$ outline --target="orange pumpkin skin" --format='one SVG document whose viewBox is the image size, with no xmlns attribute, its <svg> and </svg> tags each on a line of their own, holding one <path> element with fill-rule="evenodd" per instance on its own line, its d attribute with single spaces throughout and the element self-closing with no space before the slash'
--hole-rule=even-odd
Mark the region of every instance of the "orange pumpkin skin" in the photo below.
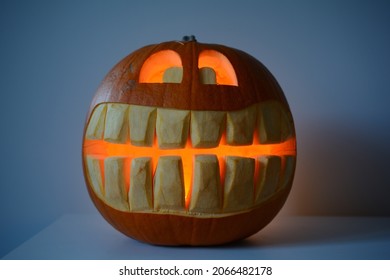
<svg viewBox="0 0 390 280">
<path fill-rule="evenodd" d="M 280 210 L 284 204 L 288 196 L 290 189 L 286 190 L 273 199 L 248 212 L 220 218 L 198 218 L 189 216 L 185 216 L 164 214 L 132 213 L 119 211 L 109 206 L 96 196 L 92 189 L 88 187 L 89 194 L 96 207 L 104 218 L 116 229 L 129 237 L 140 241 L 157 245 L 176 246 L 180 245 L 197 246 L 201 246 L 220 245 L 244 239 L 256 233 L 270 223 Z"/>
<path fill-rule="evenodd" d="M 296 152 L 295 131 L 288 103 L 281 88 L 275 79 L 262 63 L 244 52 L 233 48 L 215 44 L 205 44 L 194 41 L 181 42 L 177 41 L 171 41 L 143 47 L 127 56 L 111 69 L 100 85 L 92 101 L 87 117 L 84 131 L 82 156 L 85 179 L 88 192 L 95 206 L 106 220 L 117 230 L 134 239 L 144 242 L 160 245 L 181 245 L 200 246 L 217 245 L 239 240 L 251 236 L 266 226 L 277 214 L 283 206 L 290 192 L 293 180 Z M 157 107 L 184 110 L 235 111 L 266 101 L 277 101 L 288 114 L 291 128 L 287 154 L 294 157 L 294 163 L 289 177 L 284 188 L 279 190 L 271 197 L 254 206 L 243 211 L 231 212 L 224 215 L 195 215 L 179 213 L 129 212 L 116 209 L 107 204 L 95 193 L 88 175 L 86 160 L 87 153 L 85 136 L 88 124 L 94 109 L 100 104 L 109 103 L 116 103 Z M 148 57 L 162 50 L 173 50 L 179 54 L 183 63 L 183 77 L 181 83 L 139 83 L 140 70 Z M 233 65 L 239 86 L 213 85 L 207 85 L 199 83 L 199 70 L 197 66 L 198 55 L 204 50 L 215 50 L 225 55 Z"/>
<path fill-rule="evenodd" d="M 283 104 L 288 112 L 290 112 L 288 104 L 283 92 L 276 80 L 263 64 L 248 54 L 239 50 L 220 45 L 199 43 L 195 41 L 184 42 L 172 41 L 144 47 L 130 54 L 114 66 L 102 82 L 95 95 L 90 107 L 90 113 L 97 104 L 105 102 L 113 102 L 189 110 L 204 110 L 229 111 L 238 110 L 259 102 L 269 100 L 277 100 Z M 181 56 L 183 63 L 183 79 L 181 83 L 156 84 L 152 83 L 138 83 L 140 70 L 145 60 L 153 54 L 163 50 L 174 50 Z M 229 59 L 235 70 L 239 83 L 239 87 L 220 85 L 207 85 L 199 83 L 199 72 L 196 64 L 200 51 L 212 49 L 222 53 Z"/>
</svg>

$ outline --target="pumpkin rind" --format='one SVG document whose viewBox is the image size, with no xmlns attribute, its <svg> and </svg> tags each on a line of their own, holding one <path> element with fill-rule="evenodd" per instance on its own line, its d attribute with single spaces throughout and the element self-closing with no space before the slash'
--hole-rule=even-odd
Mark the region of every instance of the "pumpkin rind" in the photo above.
<svg viewBox="0 0 390 280">
<path fill-rule="evenodd" d="M 144 47 L 127 56 L 111 69 L 100 85 L 92 101 L 87 117 L 84 133 L 82 160 L 87 188 L 92 201 L 105 219 L 115 228 L 129 237 L 145 242 L 161 245 L 186 245 L 199 246 L 222 244 L 245 238 L 259 231 L 271 221 L 283 206 L 291 189 L 295 167 L 296 146 L 294 125 L 288 104 L 282 90 L 275 79 L 263 64 L 243 51 L 216 44 L 205 44 L 194 41 L 181 42 L 173 41 Z M 259 189 L 254 189 L 252 201 L 260 200 L 253 207 L 235 208 L 226 213 L 188 213 L 184 208 L 178 212 L 162 212 L 158 209 L 142 211 L 121 210 L 111 206 L 103 199 L 101 181 L 97 180 L 99 187 L 94 189 L 91 181 L 89 168 L 93 168 L 93 172 L 98 173 L 98 161 L 90 158 L 86 150 L 86 138 L 102 138 L 112 141 L 108 137 L 114 133 L 126 133 L 131 129 L 127 127 L 125 132 L 116 127 L 115 121 L 109 135 L 104 129 L 101 118 L 92 116 L 93 111 L 101 105 L 99 109 L 105 114 L 114 110 L 130 111 L 125 104 L 140 106 L 141 110 L 145 107 L 147 112 L 155 112 L 152 119 L 156 120 L 156 112 L 166 109 L 174 109 L 186 113 L 184 117 L 198 116 L 202 120 L 202 111 L 208 111 L 207 116 L 216 116 L 217 123 L 228 118 L 240 118 L 240 110 L 251 112 L 247 122 L 250 133 L 246 132 L 239 139 L 234 132 L 228 132 L 226 139 L 229 145 L 248 145 L 252 139 L 253 130 L 257 131 L 258 121 L 261 117 L 257 112 L 262 104 L 274 106 L 276 102 L 281 109 L 283 118 L 287 121 L 289 128 L 282 127 L 280 135 L 270 136 L 272 141 L 292 140 L 284 165 L 289 174 L 280 176 L 281 187 L 268 187 L 267 192 L 271 188 L 274 194 L 266 198 L 261 198 Z M 183 74 L 181 83 L 139 83 L 139 76 L 143 63 L 152 55 L 163 50 L 171 50 L 179 54 L 183 63 Z M 196 64 L 199 54 L 206 50 L 214 50 L 223 54 L 233 65 L 239 86 L 202 84 L 199 70 Z M 137 140 L 129 139 L 137 145 L 152 146 L 150 136 Z M 258 173 L 259 164 L 254 161 L 248 165 Z M 185 138 L 173 147 L 185 148 Z M 207 148 L 216 145 L 196 141 Z M 216 131 L 215 137 L 219 141 L 222 132 Z M 257 186 L 259 178 L 255 177 L 251 184 Z M 153 204 L 153 199 L 149 198 L 143 205 Z M 126 138 L 119 136 L 121 142 L 126 143 Z M 157 133 L 163 134 L 166 128 Z M 164 148 L 171 148 L 169 143 Z M 268 182 L 275 182 L 267 178 Z M 191 126 L 187 119 L 187 125 Z M 223 118 L 218 117 L 223 114 Z"/>
<path fill-rule="evenodd" d="M 246 238 L 258 232 L 272 221 L 284 204 L 290 191 L 290 187 L 273 199 L 265 202 L 258 207 L 250 211 L 220 218 L 199 218 L 195 216 L 187 216 L 164 214 L 140 213 L 123 212 L 115 209 L 106 204 L 89 188 L 88 189 L 90 196 L 95 205 L 105 219 L 116 229 L 131 238 L 144 242 L 159 245 L 177 246 L 178 245 L 201 246 L 219 245 Z"/>
<path fill-rule="evenodd" d="M 206 44 L 195 42 L 182 42 L 174 41 L 144 47 L 128 55 L 115 66 L 110 71 L 100 85 L 90 106 L 90 113 L 97 104 L 105 102 L 112 102 L 188 110 L 210 110 L 215 111 L 238 110 L 263 101 L 276 99 L 288 109 L 288 105 L 282 90 L 275 79 L 265 66 L 257 60 L 243 51 L 216 44 Z M 184 73 L 182 83 L 168 83 L 164 84 L 144 83 L 138 83 L 140 70 L 145 60 L 151 55 L 159 51 L 168 49 L 176 51 L 186 63 L 183 64 Z M 211 85 L 199 83 L 199 72 L 197 66 L 192 64 L 197 61 L 197 57 L 201 51 L 210 49 L 215 50 L 225 55 L 231 62 L 235 70 L 239 86 Z"/>
</svg>

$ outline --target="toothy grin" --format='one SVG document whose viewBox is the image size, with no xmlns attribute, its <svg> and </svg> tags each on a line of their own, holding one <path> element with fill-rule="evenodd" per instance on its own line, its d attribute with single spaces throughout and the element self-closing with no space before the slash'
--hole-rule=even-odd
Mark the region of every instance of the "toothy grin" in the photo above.
<svg viewBox="0 0 390 280">
<path fill-rule="evenodd" d="M 290 184 L 295 166 L 295 136 L 291 117 L 278 102 L 268 101 L 253 105 L 238 111 L 202 111 L 170 109 L 117 103 L 102 103 L 95 107 L 89 120 L 83 146 L 83 156 L 86 173 L 95 193 L 106 203 L 116 209 L 129 212 L 173 213 L 177 214 L 207 216 L 218 216 L 252 209 L 276 194 Z"/>
</svg>

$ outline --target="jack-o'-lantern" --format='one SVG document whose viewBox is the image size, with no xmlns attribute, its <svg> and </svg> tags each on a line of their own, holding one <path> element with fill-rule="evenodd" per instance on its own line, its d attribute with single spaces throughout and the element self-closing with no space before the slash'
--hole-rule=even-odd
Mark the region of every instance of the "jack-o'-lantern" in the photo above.
<svg viewBox="0 0 390 280">
<path fill-rule="evenodd" d="M 242 51 L 221 45 L 199 43 L 191 36 L 179 41 L 166 42 L 144 47 L 128 55 L 110 71 L 99 87 L 88 112 L 83 141 L 82 157 L 87 189 L 96 207 L 110 224 L 123 233 L 137 240 L 160 245 L 216 245 L 245 238 L 257 232 L 269 223 L 282 207 L 290 191 L 295 168 L 296 150 L 295 132 L 291 112 L 282 90 L 273 76 L 259 61 Z"/>
</svg>

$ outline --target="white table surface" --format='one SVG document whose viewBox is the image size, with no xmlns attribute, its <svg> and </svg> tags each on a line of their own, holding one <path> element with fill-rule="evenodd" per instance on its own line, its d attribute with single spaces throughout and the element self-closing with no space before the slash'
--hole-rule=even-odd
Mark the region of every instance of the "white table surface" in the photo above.
<svg viewBox="0 0 390 280">
<path fill-rule="evenodd" d="M 148 259 L 337 259 L 390 259 L 390 217 L 319 217 L 307 216 L 277 217 L 273 222 L 260 232 L 245 240 L 228 245 L 213 247 L 167 247 L 145 244 L 131 239 L 116 231 L 99 214 L 85 214 L 81 215 L 64 215 L 3 257 L 5 259 Z"/>
</svg>

